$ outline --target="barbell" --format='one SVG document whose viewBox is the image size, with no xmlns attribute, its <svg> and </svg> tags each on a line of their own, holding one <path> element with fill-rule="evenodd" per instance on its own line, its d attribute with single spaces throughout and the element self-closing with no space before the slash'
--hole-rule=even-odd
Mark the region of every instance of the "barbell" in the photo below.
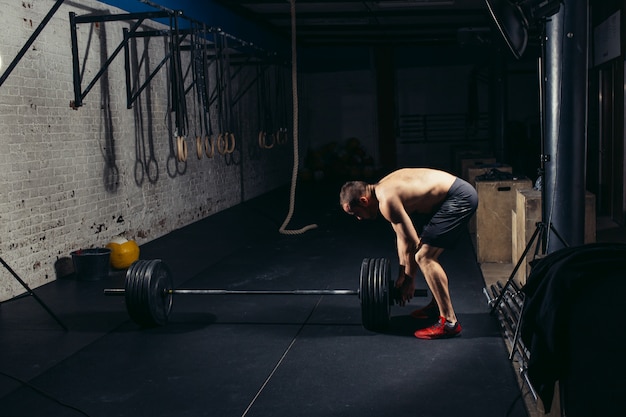
<svg viewBox="0 0 626 417">
<path fill-rule="evenodd" d="M 130 318 L 142 327 L 154 327 L 164 325 L 168 322 L 173 303 L 173 295 L 357 295 L 360 299 L 362 323 L 367 330 L 382 331 L 388 327 L 390 319 L 390 307 L 399 300 L 400 294 L 390 277 L 389 259 L 383 258 L 365 258 L 361 263 L 359 289 L 355 290 L 345 289 L 307 289 L 285 290 L 236 290 L 214 289 L 174 289 L 172 274 L 168 266 L 160 259 L 146 260 L 139 260 L 133 263 L 126 272 L 124 288 L 105 289 L 104 294 L 110 296 L 123 295 Z M 426 296 L 428 291 L 421 289 L 416 289 L 414 296 Z"/>
</svg>

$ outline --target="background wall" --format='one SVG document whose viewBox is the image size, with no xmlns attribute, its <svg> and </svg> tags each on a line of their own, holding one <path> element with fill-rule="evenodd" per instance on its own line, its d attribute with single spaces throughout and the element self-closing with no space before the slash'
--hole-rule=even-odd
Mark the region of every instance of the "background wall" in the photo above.
<svg viewBox="0 0 626 417">
<path fill-rule="evenodd" d="M 301 129 L 303 133 L 303 144 L 309 150 L 319 150 L 330 145 L 339 152 L 341 148 L 345 146 L 348 139 L 357 138 L 367 154 L 378 160 L 376 99 L 375 76 L 371 70 L 365 69 L 328 71 L 305 73 L 301 76 L 302 82 L 302 91 L 300 103 L 300 111 Z"/>
<path fill-rule="evenodd" d="M 393 91 L 381 93 L 393 95 L 394 130 L 393 137 L 381 137 L 378 118 L 377 99 L 381 92 L 377 90 L 377 70 L 373 62 L 373 52 L 365 48 L 302 48 L 298 52 L 302 83 L 301 106 L 301 135 L 308 149 L 325 154 L 335 151 L 341 160 L 347 151 L 346 147 L 351 138 L 358 138 L 365 154 L 372 157 L 376 168 L 380 165 L 381 147 L 390 142 L 395 143 L 396 155 L 395 167 L 426 166 L 454 170 L 454 157 L 458 150 L 472 148 L 496 157 L 496 149 L 503 146 L 496 142 L 496 132 L 503 135 L 504 148 L 498 162 L 514 165 L 520 173 L 535 175 L 539 159 L 539 139 L 537 127 L 539 118 L 538 80 L 536 64 L 532 56 L 527 60 L 512 62 L 505 51 L 498 50 L 490 45 L 460 45 L 437 48 L 417 46 L 388 47 L 392 50 L 394 80 L 391 84 Z M 492 127 L 493 120 L 503 119 L 501 132 Z"/>
<path fill-rule="evenodd" d="M 196 158 L 194 136 L 205 133 L 189 93 L 188 156 L 186 162 L 177 162 L 174 119 L 170 97 L 167 67 L 161 69 L 130 110 L 127 105 L 123 54 L 116 58 L 76 111 L 69 108 L 73 95 L 69 11 L 82 15 L 122 13 L 116 6 L 127 7 L 133 12 L 157 10 L 138 1 L 109 0 L 105 2 L 87 1 L 66 1 L 0 89 L 0 255 L 34 288 L 58 277 L 58 270 L 74 250 L 104 245 L 119 234 L 140 244 L 289 183 L 291 178 L 293 138 L 289 39 L 277 39 L 211 3 L 161 1 L 162 6 L 179 9 L 194 8 L 190 15 L 279 54 L 281 64 L 266 70 L 274 117 L 280 113 L 288 125 L 288 143 L 268 149 L 258 147 L 258 134 L 263 128 L 268 96 L 261 96 L 256 65 L 233 66 L 232 97 L 238 97 L 232 109 L 237 147 L 232 155 Z M 535 62 L 502 64 L 502 73 L 493 69 L 500 52 L 487 45 L 460 45 L 444 48 L 402 46 L 393 50 L 394 91 L 384 93 L 393 97 L 396 129 L 393 139 L 379 137 L 377 76 L 372 49 L 364 47 L 311 47 L 298 49 L 300 177 L 308 180 L 320 165 L 332 176 L 377 179 L 382 146 L 395 140 L 398 166 L 432 166 L 452 170 L 452 155 L 457 145 L 494 149 L 494 139 L 487 124 L 493 119 L 493 85 L 504 80 L 508 94 L 494 111 L 502 112 L 504 120 L 518 122 L 523 134 L 513 133 L 523 144 L 537 142 L 529 134 L 538 112 Z M 51 0 L 1 0 L 3 33 L 0 46 L 3 71 L 54 4 Z M 108 22 L 97 24 L 79 24 L 78 34 L 83 89 L 122 40 L 122 28 L 130 26 L 131 22 Z M 168 51 L 164 38 L 153 37 L 134 40 L 131 50 L 133 86 L 142 83 Z M 406 136 L 406 117 L 442 117 L 447 131 L 441 143 Z M 0 301 L 22 293 L 24 289 L 7 274 L 0 273 Z M 215 102 L 209 112 L 215 134 L 220 133 L 220 113 Z M 478 116 L 483 124 L 478 132 L 466 129 L 466 121 Z M 146 22 L 141 30 L 166 27 L 163 21 Z M 280 98 L 275 95 L 278 79 L 285 83 Z M 189 65 L 189 55 L 182 55 L 184 69 Z"/>
<path fill-rule="evenodd" d="M 77 2 L 66 0 L 0 89 L 0 256 L 33 288 L 57 278 L 57 270 L 75 249 L 103 246 L 119 234 L 140 244 L 288 183 L 291 177 L 292 157 L 291 143 L 262 150 L 258 145 L 257 89 L 241 90 L 254 78 L 256 70 L 253 66 L 241 68 L 233 82 L 233 96 L 242 95 L 232 108 L 238 149 L 231 155 L 197 158 L 194 141 L 199 124 L 189 93 L 187 106 L 189 110 L 188 159 L 184 162 L 177 162 L 171 105 L 168 101 L 167 68 L 162 68 L 131 109 L 127 109 L 123 53 L 119 55 L 85 98 L 83 106 L 75 110 L 69 107 L 73 99 L 72 66 L 68 12 L 73 11 L 79 16 L 100 13 L 116 14 L 122 11 L 92 0 Z M 55 3 L 42 0 L 0 0 L 2 34 L 0 52 L 3 72 Z M 122 28 L 131 26 L 127 21 L 77 25 L 83 89 L 122 40 Z M 163 37 L 138 39 L 133 48 L 133 60 L 137 66 L 132 75 L 141 79 L 161 61 L 167 51 Z M 22 293 L 24 289 L 7 273 L 0 271 L 0 301 Z M 211 108 L 215 134 L 219 133 L 216 108 Z M 153 22 L 141 29 L 164 27 Z M 189 57 L 183 54 L 183 67 L 189 63 Z M 290 118 L 291 101 L 286 106 Z M 289 91 L 284 100 L 291 100 Z"/>
</svg>

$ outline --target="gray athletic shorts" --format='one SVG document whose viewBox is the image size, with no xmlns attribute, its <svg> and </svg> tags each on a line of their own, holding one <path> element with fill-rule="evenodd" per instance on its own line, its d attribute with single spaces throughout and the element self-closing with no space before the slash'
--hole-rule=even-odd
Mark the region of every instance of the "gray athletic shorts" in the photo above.
<svg viewBox="0 0 626 417">
<path fill-rule="evenodd" d="M 457 178 L 451 187 L 444 201 L 430 217 L 422 217 L 422 221 L 423 227 L 420 234 L 421 242 L 439 248 L 450 248 L 454 247 L 462 232 L 465 230 L 471 216 L 475 213 L 478 203 L 477 191 L 467 182 L 459 178 Z"/>
</svg>

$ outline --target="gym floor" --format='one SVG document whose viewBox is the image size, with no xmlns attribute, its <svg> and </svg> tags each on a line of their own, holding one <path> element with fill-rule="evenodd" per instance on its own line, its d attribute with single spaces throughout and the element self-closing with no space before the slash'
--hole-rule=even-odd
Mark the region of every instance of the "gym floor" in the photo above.
<svg viewBox="0 0 626 417">
<path fill-rule="evenodd" d="M 427 303 L 429 298 L 415 298 L 407 307 L 393 306 L 390 329 L 382 334 L 362 328 L 359 299 L 353 295 L 238 295 L 176 295 L 168 325 L 144 330 L 129 319 L 123 297 L 105 297 L 103 289 L 124 287 L 124 271 L 111 271 L 107 279 L 84 281 L 70 276 L 35 289 L 36 293 L 69 330 L 65 330 L 29 295 L 0 303 L 0 416 L 168 416 L 217 416 L 221 417 L 308 416 L 464 416 L 528 416 L 496 317 L 491 316 L 482 289 L 485 283 L 468 233 L 455 249 L 443 253 L 441 260 L 449 275 L 451 292 L 463 333 L 455 339 L 429 341 L 414 339 L 413 331 L 430 323 L 410 318 L 409 312 Z M 398 274 L 393 230 L 382 220 L 360 222 L 340 211 L 336 183 L 299 188 L 293 218 L 287 229 L 296 229 L 315 222 L 319 227 L 300 235 L 285 235 L 278 232 L 289 207 L 289 189 L 278 189 L 141 246 L 141 259 L 162 259 L 172 270 L 176 288 L 221 288 L 234 290 L 357 289 L 362 258 L 390 258 L 393 278 Z M 1 280 L 14 279 L 5 271 L 0 272 Z M 417 288 L 426 288 L 421 280 Z"/>
</svg>

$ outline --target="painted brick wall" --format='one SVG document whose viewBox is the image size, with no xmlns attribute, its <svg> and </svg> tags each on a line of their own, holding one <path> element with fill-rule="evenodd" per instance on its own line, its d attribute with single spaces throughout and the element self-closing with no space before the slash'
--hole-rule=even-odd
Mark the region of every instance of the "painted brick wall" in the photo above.
<svg viewBox="0 0 626 417">
<path fill-rule="evenodd" d="M 185 162 L 177 162 L 173 122 L 168 103 L 167 69 L 163 67 L 130 110 L 126 105 L 126 84 L 123 53 L 119 55 L 85 98 L 83 107 L 70 109 L 73 93 L 69 14 L 71 10 L 79 16 L 102 12 L 114 14 L 121 11 L 91 0 L 64 3 L 0 89 L 0 255 L 33 289 L 58 277 L 57 268 L 67 262 L 71 252 L 78 249 L 103 246 L 118 235 L 143 243 L 290 182 L 292 167 L 292 141 L 268 150 L 258 147 L 259 117 L 257 90 L 254 85 L 256 67 L 241 67 L 231 82 L 233 96 L 238 97 L 232 112 L 232 124 L 238 149 L 228 157 L 216 152 L 213 158 L 196 156 L 195 135 L 205 136 L 197 119 L 199 112 L 189 93 L 187 103 L 189 112 L 188 157 Z M 51 0 L 0 0 L 2 35 L 0 39 L 1 75 L 54 4 Z M 131 26 L 128 22 L 108 22 L 99 24 L 80 24 L 77 32 L 84 89 L 122 40 L 122 28 Z M 154 70 L 166 53 L 164 38 L 143 38 L 134 43 L 130 60 L 136 64 L 131 76 L 144 80 L 147 72 Z M 22 293 L 25 289 L 4 270 L 0 270 L 0 302 Z M 210 111 L 214 134 L 220 133 L 217 109 L 214 105 Z M 147 22 L 142 29 L 164 27 L 154 22 Z M 183 55 L 183 69 L 189 64 L 188 56 Z M 291 112 L 291 102 L 285 107 Z"/>
</svg>

